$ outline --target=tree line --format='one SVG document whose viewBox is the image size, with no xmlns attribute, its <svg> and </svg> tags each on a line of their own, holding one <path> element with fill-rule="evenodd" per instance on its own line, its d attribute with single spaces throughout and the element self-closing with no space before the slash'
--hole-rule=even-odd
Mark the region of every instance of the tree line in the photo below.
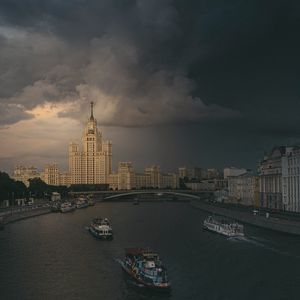
<svg viewBox="0 0 300 300">
<path fill-rule="evenodd" d="M 65 186 L 53 186 L 47 184 L 39 178 L 34 178 L 29 180 L 29 186 L 27 187 L 23 182 L 14 180 L 15 179 L 10 178 L 8 174 L 0 171 L 0 201 L 8 200 L 10 204 L 14 204 L 15 199 L 26 198 L 27 200 L 31 197 L 35 198 L 39 198 L 50 199 L 52 192 L 59 192 L 62 196 L 66 196 L 68 192 L 68 188 Z"/>
</svg>

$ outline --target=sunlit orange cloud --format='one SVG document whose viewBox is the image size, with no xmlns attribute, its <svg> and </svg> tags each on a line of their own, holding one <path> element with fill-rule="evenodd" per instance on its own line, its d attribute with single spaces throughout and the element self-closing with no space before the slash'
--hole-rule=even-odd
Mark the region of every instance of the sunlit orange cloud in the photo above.
<svg viewBox="0 0 300 300">
<path fill-rule="evenodd" d="M 44 163 L 48 163 L 52 161 L 67 160 L 67 151 L 69 141 L 73 140 L 80 139 L 82 130 L 82 126 L 79 121 L 68 118 L 59 118 L 57 114 L 66 109 L 69 104 L 59 104 L 53 105 L 47 104 L 45 105 L 36 107 L 36 108 L 28 112 L 34 115 L 34 118 L 27 120 L 23 120 L 4 129 L 0 130 L 0 137 L 3 142 L 0 149 L 0 157 L 10 159 L 15 158 L 15 164 L 22 163 L 27 164 Z"/>
</svg>

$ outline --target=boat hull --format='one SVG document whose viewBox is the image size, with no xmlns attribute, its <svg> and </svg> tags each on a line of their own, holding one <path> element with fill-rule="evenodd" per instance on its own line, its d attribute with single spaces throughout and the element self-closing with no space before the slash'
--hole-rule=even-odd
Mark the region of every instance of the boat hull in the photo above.
<svg viewBox="0 0 300 300">
<path fill-rule="evenodd" d="M 92 236 L 93 236 L 98 239 L 103 240 L 113 240 L 113 236 L 112 234 L 110 235 L 104 234 L 106 235 L 101 234 L 103 235 L 97 233 L 97 232 L 90 227 L 88 228 L 90 229 L 88 229 Z"/>
<path fill-rule="evenodd" d="M 244 237 L 244 233 L 230 233 L 223 231 L 217 230 L 213 228 L 208 227 L 210 226 L 203 225 L 203 229 L 219 234 L 227 237 Z"/>
<path fill-rule="evenodd" d="M 72 207 L 68 208 L 61 208 L 61 212 L 64 213 L 72 212 L 75 211 L 76 208 L 75 207 Z"/>
<path fill-rule="evenodd" d="M 76 207 L 78 209 L 87 208 L 88 206 L 88 204 L 77 204 Z"/>
</svg>

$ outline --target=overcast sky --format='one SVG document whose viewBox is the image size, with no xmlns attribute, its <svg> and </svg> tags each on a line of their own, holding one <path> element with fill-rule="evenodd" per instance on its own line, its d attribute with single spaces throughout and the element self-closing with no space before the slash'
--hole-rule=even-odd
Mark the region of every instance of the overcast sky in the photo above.
<svg viewBox="0 0 300 300">
<path fill-rule="evenodd" d="M 95 101 L 95 115 L 105 138 L 112 140 L 114 166 L 119 161 L 132 161 L 137 170 L 142 170 L 144 166 L 156 163 L 166 170 L 174 170 L 181 166 L 223 167 L 228 166 L 245 167 L 255 169 L 260 158 L 274 146 L 300 143 L 300 44 L 299 40 L 300 24 L 300 2 L 284 0 L 188 0 L 63 0 L 0 0 L 0 170 L 11 171 L 15 164 L 35 165 L 41 169 L 45 163 L 58 162 L 63 170 L 67 170 L 67 148 L 70 140 L 80 140 L 84 123 L 89 115 L 89 101 Z"/>
</svg>

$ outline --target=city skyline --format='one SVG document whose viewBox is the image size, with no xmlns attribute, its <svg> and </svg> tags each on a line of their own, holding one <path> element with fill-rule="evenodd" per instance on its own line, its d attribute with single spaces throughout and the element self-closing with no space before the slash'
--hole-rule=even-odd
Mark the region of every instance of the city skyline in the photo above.
<svg viewBox="0 0 300 300">
<path fill-rule="evenodd" d="M 146 165 L 158 164 L 164 169 L 172 171 L 181 166 L 193 166 L 222 168 L 232 166 L 256 169 L 259 160 L 276 145 L 290 145 L 299 144 L 299 119 L 297 115 L 299 100 L 298 76 L 295 72 L 300 64 L 298 54 L 300 47 L 296 37 L 298 3 L 293 0 L 288 8 L 283 1 L 273 1 L 271 8 L 268 1 L 252 1 L 251 4 L 239 1 L 208 3 L 201 1 L 190 1 L 188 5 L 177 1 L 129 1 L 123 4 L 104 1 L 51 2 L 47 5 L 27 0 L 19 3 L 2 1 L 0 5 L 1 78 L 0 87 L 0 137 L 3 142 L 0 149 L 0 169 L 10 173 L 14 165 L 20 164 L 41 166 L 54 160 L 66 171 L 68 151 L 66 141 L 78 139 L 88 111 L 87 104 L 91 101 L 95 101 L 95 113 L 102 131 L 114 141 L 114 170 L 118 161 L 132 161 L 137 169 L 141 170 Z"/>
</svg>

